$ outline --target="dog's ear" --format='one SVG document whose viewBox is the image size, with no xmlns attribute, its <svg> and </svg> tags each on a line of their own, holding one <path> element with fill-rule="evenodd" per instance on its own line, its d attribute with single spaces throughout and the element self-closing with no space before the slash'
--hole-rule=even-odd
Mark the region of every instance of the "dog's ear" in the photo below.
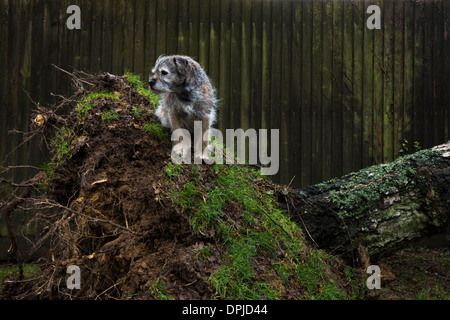
<svg viewBox="0 0 450 320">
<path fill-rule="evenodd" d="M 183 76 L 185 79 L 185 83 L 191 83 L 195 80 L 196 74 L 196 68 L 195 64 L 191 62 L 187 59 L 183 57 L 174 57 L 173 60 L 176 70 L 177 74 Z"/>
<path fill-rule="evenodd" d="M 186 58 L 180 57 L 173 57 L 173 62 L 175 66 L 177 74 L 184 76 L 186 76 L 189 71 L 189 63 Z"/>
</svg>

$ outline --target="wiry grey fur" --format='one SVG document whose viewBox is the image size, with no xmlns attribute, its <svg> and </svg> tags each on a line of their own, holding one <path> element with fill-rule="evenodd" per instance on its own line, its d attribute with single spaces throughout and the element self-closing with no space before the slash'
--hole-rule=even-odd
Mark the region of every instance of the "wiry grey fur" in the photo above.
<svg viewBox="0 0 450 320">
<path fill-rule="evenodd" d="M 180 128 L 188 130 L 192 135 L 194 131 L 194 121 L 202 121 L 202 134 L 207 130 L 215 123 L 217 110 L 217 100 L 215 96 L 215 91 L 208 77 L 199 64 L 190 57 L 177 55 L 170 56 L 159 56 L 152 71 L 153 75 L 149 79 L 149 88 L 160 96 L 160 102 L 155 113 L 160 120 L 163 126 L 170 128 L 172 131 Z M 180 143 L 174 147 L 180 154 L 184 154 L 188 146 L 184 143 Z M 202 150 L 206 147 L 207 143 L 203 143 Z M 202 143 L 201 140 L 195 143 Z"/>
</svg>

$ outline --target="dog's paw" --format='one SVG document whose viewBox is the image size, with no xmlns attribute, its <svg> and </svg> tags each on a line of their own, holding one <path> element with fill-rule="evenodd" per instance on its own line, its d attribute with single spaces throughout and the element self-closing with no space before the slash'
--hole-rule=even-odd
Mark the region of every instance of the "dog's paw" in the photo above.
<svg viewBox="0 0 450 320">
<path fill-rule="evenodd" d="M 202 163 L 211 164 L 215 161 L 214 160 L 211 156 L 211 152 L 214 150 L 211 145 L 208 144 L 203 152 L 196 152 L 194 155 L 194 159 L 195 163 Z"/>
<path fill-rule="evenodd" d="M 202 153 L 195 153 L 194 156 L 194 163 L 202 163 L 204 159 L 208 160 L 208 157 Z"/>
</svg>

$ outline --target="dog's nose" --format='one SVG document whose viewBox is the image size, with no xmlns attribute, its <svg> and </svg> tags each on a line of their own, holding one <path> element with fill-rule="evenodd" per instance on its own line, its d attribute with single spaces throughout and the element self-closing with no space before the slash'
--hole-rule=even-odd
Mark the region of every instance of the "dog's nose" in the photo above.
<svg viewBox="0 0 450 320">
<path fill-rule="evenodd" d="M 150 79 L 148 83 L 149 83 L 150 88 L 153 88 L 155 84 L 155 80 L 154 79 Z"/>
</svg>

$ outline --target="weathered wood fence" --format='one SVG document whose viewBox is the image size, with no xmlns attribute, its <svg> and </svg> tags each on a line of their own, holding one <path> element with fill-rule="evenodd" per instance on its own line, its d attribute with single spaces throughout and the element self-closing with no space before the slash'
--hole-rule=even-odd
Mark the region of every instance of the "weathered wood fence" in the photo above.
<svg viewBox="0 0 450 320">
<path fill-rule="evenodd" d="M 31 106 L 30 98 L 39 103 L 51 103 L 53 94 L 69 93 L 69 84 L 65 75 L 53 68 L 51 63 L 69 70 L 74 68 L 92 72 L 106 71 L 117 74 L 129 70 L 147 77 L 156 58 L 161 54 L 181 53 L 195 57 L 204 67 L 216 86 L 221 103 L 219 128 L 271 128 L 280 130 L 280 172 L 274 179 L 288 184 L 294 176 L 293 185 L 303 186 L 325 180 L 377 163 L 389 161 L 396 157 L 405 138 L 410 152 L 416 140 L 424 148 L 449 140 L 450 66 L 449 27 L 450 1 L 370 0 L 275 1 L 261 0 L 107 0 L 103 1 L 83 0 L 0 0 L 0 156 L 2 160 L 20 142 L 21 134 L 7 134 L 14 129 L 27 131 Z M 41 162 L 38 143 L 13 151 L 4 163 L 37 163 Z M 65 24 L 69 16 L 65 11 L 69 5 L 78 5 L 81 10 L 81 30 L 69 30 Z M 367 6 L 374 4 L 381 8 L 381 29 L 368 29 L 365 23 L 371 14 L 366 13 Z"/>
</svg>

